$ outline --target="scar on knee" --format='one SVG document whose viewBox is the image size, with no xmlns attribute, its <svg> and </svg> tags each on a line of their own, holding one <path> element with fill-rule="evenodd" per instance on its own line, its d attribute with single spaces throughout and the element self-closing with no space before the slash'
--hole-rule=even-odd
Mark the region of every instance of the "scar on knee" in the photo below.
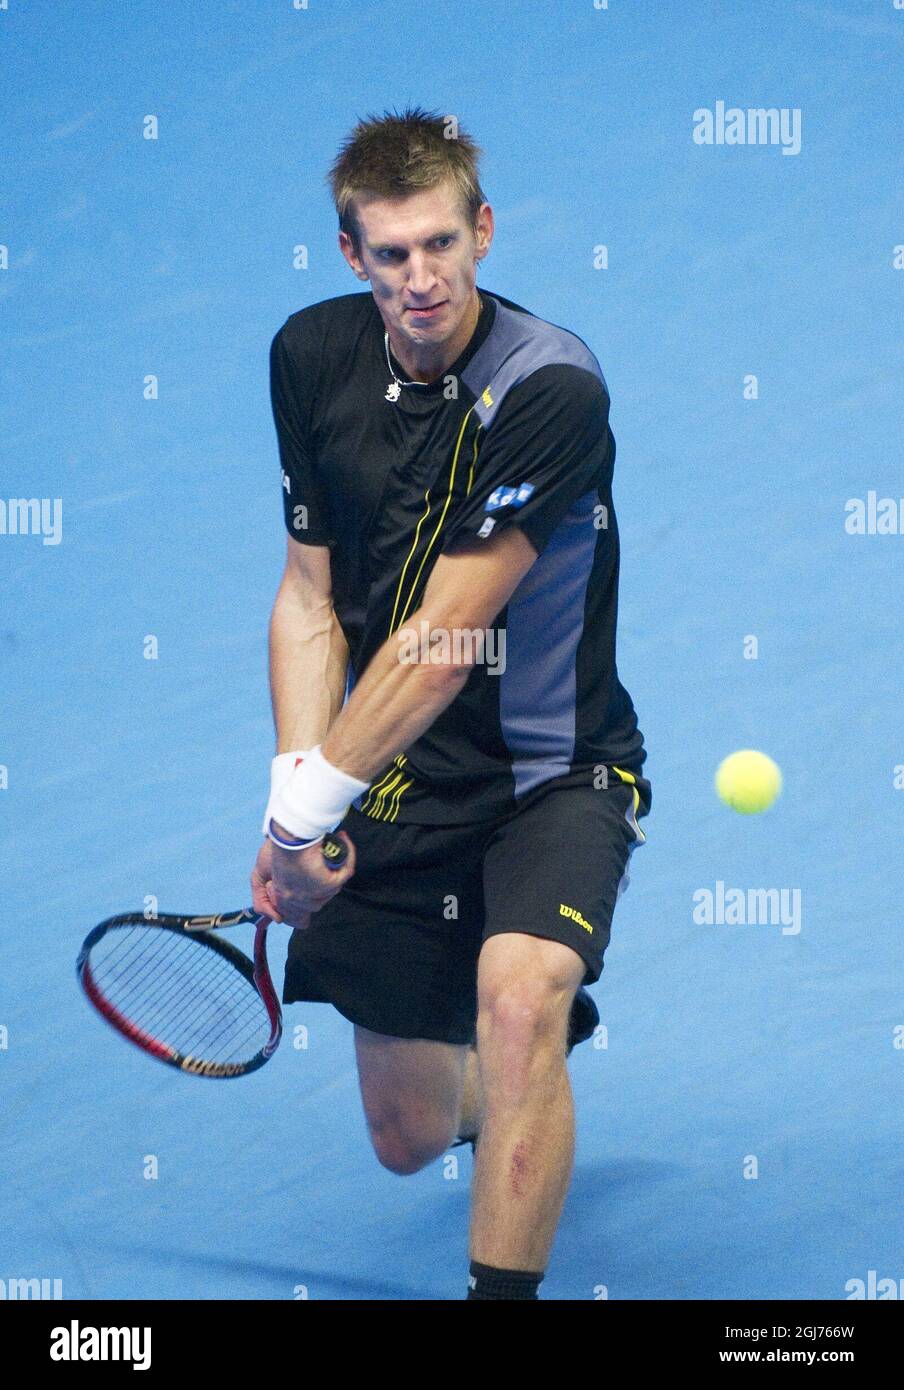
<svg viewBox="0 0 904 1390">
<path fill-rule="evenodd" d="M 527 1144 L 522 1140 L 516 1144 L 511 1158 L 510 1174 L 512 1190 L 515 1195 L 522 1195 L 526 1181 L 530 1175 L 530 1166 Z"/>
</svg>

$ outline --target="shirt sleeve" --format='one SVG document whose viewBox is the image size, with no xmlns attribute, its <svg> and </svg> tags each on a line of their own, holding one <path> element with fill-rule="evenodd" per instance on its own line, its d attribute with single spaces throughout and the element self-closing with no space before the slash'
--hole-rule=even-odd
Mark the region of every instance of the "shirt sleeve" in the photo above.
<svg viewBox="0 0 904 1390">
<path fill-rule="evenodd" d="M 525 532 L 539 555 L 556 529 L 578 499 L 598 489 L 603 496 L 608 492 L 614 455 L 608 423 L 609 398 L 605 383 L 593 373 L 576 366 L 559 364 L 541 367 L 508 393 L 479 448 L 474 478 L 467 496 L 459 503 L 445 531 L 444 550 L 465 537 L 484 539 L 513 523 Z"/>
<path fill-rule="evenodd" d="M 315 370 L 313 362 L 305 366 L 291 350 L 284 325 L 272 340 L 270 351 L 270 381 L 271 401 L 282 471 L 282 490 L 285 524 L 290 535 L 302 544 L 331 545 L 335 540 L 327 499 L 317 473 L 310 426 L 311 411 L 310 396 L 314 386 Z"/>
</svg>

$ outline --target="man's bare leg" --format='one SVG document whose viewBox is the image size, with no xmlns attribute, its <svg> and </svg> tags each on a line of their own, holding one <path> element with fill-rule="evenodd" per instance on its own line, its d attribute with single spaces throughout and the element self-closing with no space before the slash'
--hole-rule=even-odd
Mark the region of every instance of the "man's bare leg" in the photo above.
<svg viewBox="0 0 904 1390">
<path fill-rule="evenodd" d="M 574 1111 L 566 1063 L 567 1031 L 571 1002 L 585 972 L 584 962 L 564 944 L 511 932 L 489 938 L 481 952 L 478 976 L 479 1010 L 477 1028 L 479 1084 L 482 1112 L 472 1194 L 470 1258 L 497 1270 L 545 1271 L 570 1179 L 574 1152 Z"/>
<path fill-rule="evenodd" d="M 462 1082 L 468 1046 L 386 1036 L 355 1026 L 355 1042 L 360 1087 L 367 1123 L 374 1149 L 381 1163 L 395 1173 L 414 1174 L 445 1151 L 455 1136 L 462 1095 Z"/>
<path fill-rule="evenodd" d="M 464 1067 L 458 1136 L 462 1139 L 476 1139 L 480 1131 L 481 1117 L 481 1105 L 478 1061 L 476 1047 L 470 1047 L 467 1053 Z"/>
</svg>

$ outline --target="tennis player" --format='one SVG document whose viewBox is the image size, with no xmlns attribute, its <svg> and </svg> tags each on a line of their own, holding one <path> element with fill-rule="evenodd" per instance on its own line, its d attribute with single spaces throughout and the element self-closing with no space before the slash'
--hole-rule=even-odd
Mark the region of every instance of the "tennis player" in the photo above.
<svg viewBox="0 0 904 1390">
<path fill-rule="evenodd" d="M 614 908 L 650 802 L 642 736 L 615 659 L 619 541 L 610 488 L 616 447 L 608 424 L 609 396 L 597 359 L 581 339 L 475 283 L 495 226 L 478 179 L 479 148 L 451 120 L 416 108 L 359 121 L 329 171 L 342 254 L 367 291 L 332 298 L 293 313 L 271 341 L 271 393 L 281 461 L 288 556 L 270 627 L 271 683 L 278 747 L 253 883 L 255 908 L 293 926 L 282 999 L 328 1001 L 353 1023 L 363 1106 L 377 1157 L 393 1173 L 414 1174 L 460 1138 L 475 1140 L 468 1299 L 537 1299 L 570 1178 L 574 1144 L 573 1102 L 566 1065 L 568 1049 L 592 1033 L 599 1016 L 585 987 L 600 977 Z M 348 864 L 331 874 L 317 845 L 336 827 L 350 848 Z"/>
</svg>

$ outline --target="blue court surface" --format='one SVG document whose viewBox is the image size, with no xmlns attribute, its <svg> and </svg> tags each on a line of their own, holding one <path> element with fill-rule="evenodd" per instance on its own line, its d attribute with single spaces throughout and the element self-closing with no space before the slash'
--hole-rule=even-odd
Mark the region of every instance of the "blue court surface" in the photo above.
<svg viewBox="0 0 904 1390">
<path fill-rule="evenodd" d="M 223 1085 L 185 1077 L 129 1048 L 88 1008 L 76 985 L 73 960 L 91 924 L 157 896 L 162 911 L 214 912 L 246 904 L 272 747 L 265 632 L 284 553 L 278 461 L 266 379 L 270 338 L 296 308 L 361 288 L 341 258 L 323 175 L 356 117 L 414 103 L 456 116 L 485 150 L 481 176 L 498 229 L 478 282 L 581 336 L 598 356 L 611 392 L 622 559 L 618 668 L 641 716 L 655 801 L 595 994 L 606 1030 L 570 1059 L 578 1116 L 577 1168 L 542 1294 L 546 1299 L 846 1299 L 871 1277 L 904 1292 L 904 874 L 904 475 L 901 468 L 903 243 L 895 90 L 904 44 L 904 14 L 886 0 L 643 5 L 572 0 L 423 7 L 407 0 L 161 6 L 150 1 L 30 5 L 13 0 L 0 17 L 4 88 L 2 464 L 0 498 L 63 499 L 42 534 L 1 534 L 0 1083 L 0 1278 L 61 1278 L 64 1298 L 458 1300 L 465 1290 L 470 1152 L 460 1149 L 411 1178 L 382 1170 L 368 1147 L 348 1022 L 325 1004 L 287 1008 L 288 1041 L 263 1072 Z M 744 746 L 766 750 L 785 773 L 782 798 L 763 816 L 738 816 L 715 798 L 712 775 L 722 756 Z M 788 920 L 696 921 L 694 905 L 735 888 L 776 890 Z M 721 142 L 730 109 L 777 108 L 787 140 Z M 276 976 L 288 934 L 271 931 Z"/>
</svg>

